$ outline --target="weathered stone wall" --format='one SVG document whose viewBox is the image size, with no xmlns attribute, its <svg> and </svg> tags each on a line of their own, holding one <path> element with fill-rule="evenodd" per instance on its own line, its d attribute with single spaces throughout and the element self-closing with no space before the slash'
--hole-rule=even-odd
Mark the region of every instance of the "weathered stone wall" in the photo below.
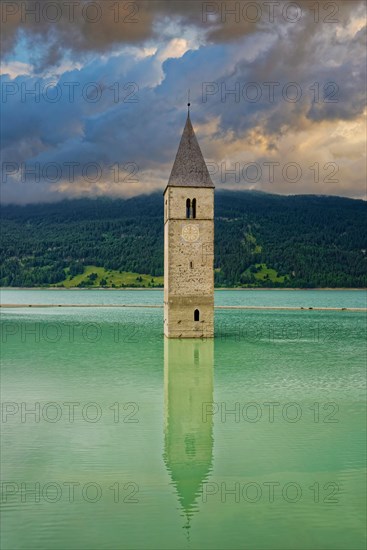
<svg viewBox="0 0 367 550">
<path fill-rule="evenodd" d="M 180 338 L 209 338 L 214 336 L 214 301 L 211 299 L 207 301 L 203 299 L 198 300 L 188 297 L 183 298 L 169 299 L 165 306 L 165 320 L 164 325 L 165 335 L 169 337 Z M 194 321 L 194 313 L 195 309 L 199 309 L 200 313 L 200 321 Z"/>
<path fill-rule="evenodd" d="M 168 187 L 164 195 L 165 207 L 165 259 L 164 266 L 165 270 L 164 281 L 165 285 L 164 298 L 165 308 L 164 323 L 166 336 L 173 337 L 211 337 L 214 333 L 214 273 L 213 269 L 214 235 L 214 188 L 188 188 Z M 186 198 L 192 199 L 196 198 L 196 219 L 186 219 Z M 187 239 L 183 234 L 189 225 L 189 231 L 195 225 L 194 243 Z M 200 321 L 194 321 L 194 312 L 197 308 L 200 313 Z"/>
<path fill-rule="evenodd" d="M 168 219 L 186 219 L 186 201 L 188 198 L 192 201 L 196 197 L 197 205 L 196 219 L 214 219 L 214 188 L 176 187 L 167 187 L 164 198 L 165 203 L 167 199 L 167 215 Z"/>
</svg>

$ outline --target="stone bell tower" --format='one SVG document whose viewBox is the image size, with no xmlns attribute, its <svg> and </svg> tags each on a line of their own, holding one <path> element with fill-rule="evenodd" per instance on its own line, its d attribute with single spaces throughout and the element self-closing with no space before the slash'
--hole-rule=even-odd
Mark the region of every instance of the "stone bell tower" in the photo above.
<svg viewBox="0 0 367 550">
<path fill-rule="evenodd" d="M 214 249 L 214 187 L 192 126 L 189 112 L 168 183 L 164 193 L 164 335 L 170 338 L 205 338 L 214 336 L 214 273 L 213 269 Z"/>
</svg>

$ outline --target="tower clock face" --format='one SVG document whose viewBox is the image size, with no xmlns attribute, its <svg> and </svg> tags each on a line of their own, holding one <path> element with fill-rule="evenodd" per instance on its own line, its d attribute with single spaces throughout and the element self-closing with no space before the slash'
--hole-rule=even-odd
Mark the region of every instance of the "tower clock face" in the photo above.
<svg viewBox="0 0 367 550">
<path fill-rule="evenodd" d="M 194 242 L 198 240 L 199 238 L 199 229 L 198 225 L 194 225 L 188 224 L 184 226 L 182 230 L 182 236 L 185 241 L 190 242 Z"/>
</svg>

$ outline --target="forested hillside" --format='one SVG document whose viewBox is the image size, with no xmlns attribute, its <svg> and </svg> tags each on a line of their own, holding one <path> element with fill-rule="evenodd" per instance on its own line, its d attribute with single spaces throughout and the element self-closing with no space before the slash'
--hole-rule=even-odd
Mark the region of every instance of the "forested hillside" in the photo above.
<svg viewBox="0 0 367 550">
<path fill-rule="evenodd" d="M 215 286 L 316 287 L 366 287 L 367 205 L 362 201 L 336 197 L 314 196 L 284 196 L 253 192 L 216 191 L 215 197 Z M 101 199 L 66 200 L 58 203 L 21 206 L 10 205 L 2 207 L 1 233 L 2 241 L 0 256 L 2 286 L 40 286 L 45 285 L 72 286 L 75 279 L 79 286 L 148 286 L 161 286 L 163 271 L 163 198 L 161 192 L 125 200 Z M 130 279 L 124 279 L 125 273 L 130 273 Z M 94 272 L 92 267 L 103 268 Z"/>
</svg>

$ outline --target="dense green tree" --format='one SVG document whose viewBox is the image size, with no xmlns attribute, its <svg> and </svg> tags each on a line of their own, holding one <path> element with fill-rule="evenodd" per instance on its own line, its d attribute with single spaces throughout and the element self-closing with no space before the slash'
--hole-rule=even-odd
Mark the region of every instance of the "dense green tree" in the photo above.
<svg viewBox="0 0 367 550">
<path fill-rule="evenodd" d="M 284 196 L 253 192 L 237 192 L 217 191 L 215 197 L 215 286 L 236 286 L 240 285 L 298 287 L 366 287 L 366 228 L 366 202 L 344 198 L 306 195 Z M 107 269 L 149 274 L 154 278 L 163 275 L 163 201 L 161 192 L 125 200 L 99 199 L 66 200 L 58 203 L 21 206 L 10 205 L 2 207 L 1 225 L 2 245 L 0 251 L 0 285 L 5 286 L 38 286 L 61 283 L 68 275 L 73 276 L 83 273 L 85 265 L 95 265 Z M 275 270 L 278 276 L 285 276 L 284 283 L 258 278 L 259 263 Z M 82 281 L 81 286 L 94 284 L 90 276 Z M 103 279 L 102 284 L 108 285 L 108 281 Z"/>
</svg>

